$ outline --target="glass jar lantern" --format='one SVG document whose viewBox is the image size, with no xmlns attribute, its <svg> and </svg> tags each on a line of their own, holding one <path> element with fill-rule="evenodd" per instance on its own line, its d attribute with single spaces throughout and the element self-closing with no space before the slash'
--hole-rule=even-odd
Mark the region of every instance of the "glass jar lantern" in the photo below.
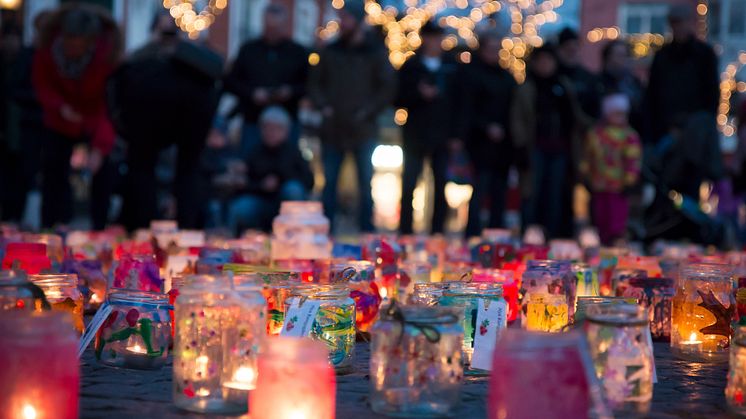
<svg viewBox="0 0 746 419">
<path fill-rule="evenodd" d="M 671 351 L 677 357 L 685 360 L 723 362 L 727 361 L 732 331 L 731 322 L 736 318 L 736 305 L 733 293 L 733 271 L 728 265 L 701 263 L 683 267 L 672 304 L 671 329 Z"/>
<path fill-rule="evenodd" d="M 97 360 L 104 365 L 124 368 L 139 369 L 160 369 L 166 362 L 171 334 L 170 312 L 171 308 L 166 294 L 132 290 L 119 290 L 109 294 L 108 303 L 112 307 L 112 311 L 97 332 L 94 346 Z"/>
<path fill-rule="evenodd" d="M 625 292 L 629 285 L 630 280 L 637 278 L 647 278 L 648 274 L 646 270 L 623 268 L 625 269 L 618 268 L 612 272 L 613 295 L 619 297 L 625 295 Z"/>
<path fill-rule="evenodd" d="M 41 304 L 38 293 L 39 289 L 29 282 L 23 272 L 17 271 L 0 271 L 0 311 L 30 310 L 33 311 L 38 303 Z"/>
<path fill-rule="evenodd" d="M 85 326 L 83 317 L 84 315 L 84 298 L 78 287 L 78 279 L 76 274 L 37 274 L 29 276 L 30 281 L 41 288 L 51 306 L 52 310 L 64 312 L 69 314 L 73 325 L 76 331 L 80 334 L 84 333 Z"/>
<path fill-rule="evenodd" d="M 294 302 L 301 305 L 309 300 L 318 302 L 320 306 L 314 319 L 309 336 L 314 339 L 325 343 L 329 352 L 329 360 L 338 374 L 348 373 L 352 371 L 353 363 L 356 331 L 355 326 L 356 317 L 355 310 L 355 302 L 350 296 L 350 291 L 348 286 L 344 284 L 326 285 L 312 285 L 300 285 L 294 288 L 285 303 L 286 312 Z M 286 323 L 294 319 L 285 319 Z"/>
<path fill-rule="evenodd" d="M 624 297 L 637 299 L 640 305 L 648 310 L 650 323 L 651 335 L 653 339 L 666 340 L 670 339 L 671 325 L 671 318 L 672 302 L 676 291 L 673 278 L 631 278 L 623 296 Z"/>
<path fill-rule="evenodd" d="M 399 274 L 397 296 L 400 301 L 407 301 L 414 291 L 414 285 L 417 283 L 429 283 L 431 276 L 431 266 L 428 262 L 410 261 L 403 261 L 399 263 Z"/>
<path fill-rule="evenodd" d="M 331 265 L 330 272 L 330 282 L 333 283 L 347 284 L 350 288 L 350 296 L 355 301 L 356 325 L 358 332 L 368 332 L 377 318 L 382 299 L 380 295 L 378 286 L 375 281 L 375 266 L 372 262 L 366 261 L 351 261 L 343 263 Z"/>
<path fill-rule="evenodd" d="M 496 326 L 498 334 L 507 327 L 507 304 L 503 297 L 503 291 L 500 285 L 485 283 L 467 283 L 454 286 L 444 291 L 437 304 L 441 306 L 458 308 L 463 329 L 462 356 L 467 375 L 487 375 L 487 371 L 476 369 L 470 367 L 473 354 L 476 335 L 481 329 L 485 329 L 487 325 L 478 324 L 480 305 L 483 310 L 493 304 L 503 305 L 502 316 Z M 486 317 L 484 320 L 489 321 Z"/>
<path fill-rule="evenodd" d="M 37 312 L 25 311 L 4 312 L 0 317 L 0 358 L 4 364 L 0 371 L 0 404 L 3 418 L 78 419 L 79 363 L 77 356 L 78 340 L 74 333 L 68 316 L 62 313 L 53 311 Z"/>
<path fill-rule="evenodd" d="M 477 283 L 490 283 L 502 286 L 503 296 L 508 305 L 507 315 L 508 317 L 508 324 L 511 324 L 517 320 L 520 312 L 519 291 L 518 283 L 515 279 L 513 271 L 502 269 L 480 268 L 474 268 L 472 276 L 472 282 Z"/>
<path fill-rule="evenodd" d="M 531 332 L 518 329 L 507 329 L 502 333 L 494 351 L 492 371 L 489 387 L 487 414 L 487 419 L 518 418 L 577 418 L 610 417 L 605 407 L 585 339 L 579 331 L 557 334 Z"/>
<path fill-rule="evenodd" d="M 256 377 L 255 361 L 258 347 L 264 335 L 266 325 L 263 314 L 266 306 L 260 298 L 246 298 L 233 290 L 230 277 L 221 275 L 196 275 L 188 278 L 176 301 L 175 316 L 177 323 L 174 345 L 173 378 L 173 397 L 175 405 L 181 409 L 203 413 L 245 413 L 247 409 L 245 401 L 249 390 L 254 384 Z"/>
<path fill-rule="evenodd" d="M 526 270 L 523 275 L 522 282 L 523 297 L 522 306 L 522 327 L 527 330 L 551 332 L 559 332 L 567 325 L 574 314 L 575 296 L 575 278 L 571 271 L 571 266 L 569 262 L 542 260 L 533 260 L 528 262 Z"/>
<path fill-rule="evenodd" d="M 333 368 L 329 364 L 325 345 L 311 339 L 279 336 L 268 340 L 266 348 L 258 357 L 258 376 L 256 389 L 249 393 L 250 417 L 254 419 L 335 419 L 336 380 Z"/>
<path fill-rule="evenodd" d="M 262 289 L 262 294 L 266 303 L 266 331 L 267 335 L 279 335 L 283 326 L 285 314 L 285 301 L 294 287 L 302 284 L 299 275 L 297 272 L 277 271 L 253 271 L 234 275 L 233 281 L 236 287 L 248 285 L 259 285 Z"/>
<path fill-rule="evenodd" d="M 615 415 L 646 415 L 649 411 L 653 393 L 653 355 L 651 343 L 647 337 L 649 320 L 646 309 L 640 306 L 624 304 L 607 305 L 595 305 L 588 308 L 585 326 L 587 338 L 597 377 L 601 383 L 608 403 Z"/>
<path fill-rule="evenodd" d="M 273 221 L 273 233 L 271 241 L 271 261 L 286 260 L 322 260 L 331 258 L 332 245 L 329 236 L 330 227 L 329 220 L 324 216 L 322 203 L 314 201 L 286 201 L 281 203 L 280 211 Z"/>
<path fill-rule="evenodd" d="M 463 333 L 457 312 L 451 308 L 414 306 L 405 308 L 394 305 L 388 308 L 372 331 L 370 367 L 370 401 L 372 410 L 377 413 L 391 416 L 422 417 L 450 416 L 459 401 L 463 375 L 461 356 Z"/>
</svg>

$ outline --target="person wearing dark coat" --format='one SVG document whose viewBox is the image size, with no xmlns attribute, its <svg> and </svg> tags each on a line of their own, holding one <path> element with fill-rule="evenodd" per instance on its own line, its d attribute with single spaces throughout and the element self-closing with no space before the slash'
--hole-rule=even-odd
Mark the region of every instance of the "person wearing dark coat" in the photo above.
<svg viewBox="0 0 746 419">
<path fill-rule="evenodd" d="M 400 232 L 404 234 L 412 234 L 413 194 L 418 178 L 422 171 L 425 159 L 429 157 L 434 179 L 434 202 L 431 229 L 432 233 L 443 233 L 447 207 L 445 195 L 446 174 L 449 154 L 448 143 L 458 138 L 457 130 L 458 98 L 458 64 L 442 51 L 443 29 L 429 21 L 421 30 L 422 45 L 415 56 L 409 59 L 400 69 L 397 105 L 407 110 L 408 118 L 402 130 L 403 138 L 404 164 L 402 179 L 402 190 Z"/>
<path fill-rule="evenodd" d="M 469 216 L 466 231 L 466 236 L 475 236 L 481 234 L 482 227 L 481 214 L 485 198 L 489 199 L 490 207 L 488 227 L 493 228 L 503 227 L 507 191 L 508 173 L 514 157 L 514 149 L 511 137 L 510 118 L 510 107 L 517 84 L 513 76 L 500 66 L 498 54 L 501 48 L 501 40 L 499 36 L 490 35 L 482 37 L 477 57 L 467 67 L 466 78 L 466 98 L 464 110 L 469 116 L 467 148 L 476 171 L 472 197 L 469 207 Z"/>
<path fill-rule="evenodd" d="M 156 176 L 156 167 L 161 151 L 173 145 L 178 147 L 173 192 L 176 199 L 176 219 L 181 228 L 199 228 L 201 221 L 205 187 L 199 171 L 199 160 L 217 108 L 219 93 L 217 82 L 222 74 L 222 59 L 206 47 L 181 39 L 177 28 L 167 12 L 156 17 L 153 26 L 156 36 L 155 40 L 135 52 L 118 70 L 110 82 L 109 94 L 110 108 L 117 131 L 127 143 L 127 175 L 125 181 L 121 222 L 130 230 L 147 227 L 152 219 L 160 217 Z"/>
<path fill-rule="evenodd" d="M 242 195 L 231 202 L 228 211 L 228 228 L 235 233 L 240 233 L 244 229 L 255 229 L 270 230 L 273 217 L 277 214 L 282 201 L 299 201 L 307 199 L 307 195 L 315 182 L 308 162 L 303 157 L 297 145 L 288 140 L 291 123 L 289 115 L 281 107 L 271 107 L 264 110 L 259 119 L 261 134 L 261 142 L 245 161 L 245 182 L 242 189 Z"/>
<path fill-rule="evenodd" d="M 669 15 L 669 22 L 672 32 L 672 41 L 661 48 L 655 55 L 650 70 L 649 82 L 646 94 L 646 106 L 648 120 L 646 134 L 642 138 L 649 144 L 655 144 L 665 136 L 675 121 L 696 112 L 703 112 L 713 115 L 713 124 L 719 101 L 718 61 L 713 48 L 696 37 L 696 17 L 693 8 L 686 5 L 673 6 Z"/>
<path fill-rule="evenodd" d="M 626 42 L 619 40 L 613 40 L 604 46 L 602 53 L 602 65 L 601 82 L 603 86 L 604 96 L 619 93 L 624 94 L 630 101 L 629 123 L 639 134 L 644 129 L 644 87 L 642 83 L 632 72 L 630 68 L 630 48 Z"/>
<path fill-rule="evenodd" d="M 244 120 L 242 139 L 242 151 L 246 153 L 260 142 L 257 120 L 263 110 L 271 106 L 281 106 L 287 111 L 293 120 L 290 140 L 297 143 L 299 129 L 296 121 L 299 99 L 304 96 L 308 73 L 308 53 L 305 48 L 291 39 L 288 32 L 289 14 L 286 8 L 281 4 L 273 3 L 268 6 L 264 13 L 264 33 L 262 37 L 246 42 L 241 48 L 230 70 L 224 80 L 224 90 L 239 97 L 239 108 Z"/>
<path fill-rule="evenodd" d="M 371 157 L 377 143 L 377 120 L 379 115 L 392 101 L 396 93 L 396 76 L 389 62 L 384 45 L 370 34 L 365 19 L 366 14 L 362 0 L 348 0 L 339 12 L 340 20 L 339 39 L 320 51 L 318 64 L 312 67 L 309 76 L 308 92 L 313 105 L 322 112 L 323 120 L 321 128 L 322 156 L 325 181 L 323 200 L 325 214 L 333 224 L 337 206 L 337 184 L 342 163 L 347 152 L 353 154 L 357 171 L 358 190 L 360 197 L 358 227 L 363 232 L 373 232 L 373 201 L 371 193 L 371 183 L 373 172 Z"/>
<path fill-rule="evenodd" d="M 590 71 L 582 65 L 580 56 L 581 48 L 580 39 L 576 31 L 570 28 L 565 28 L 558 34 L 558 43 L 556 49 L 558 64 L 558 74 L 567 78 L 572 84 L 579 105 L 584 114 L 595 120 L 600 117 L 600 106 L 603 87 L 598 76 Z"/>
</svg>

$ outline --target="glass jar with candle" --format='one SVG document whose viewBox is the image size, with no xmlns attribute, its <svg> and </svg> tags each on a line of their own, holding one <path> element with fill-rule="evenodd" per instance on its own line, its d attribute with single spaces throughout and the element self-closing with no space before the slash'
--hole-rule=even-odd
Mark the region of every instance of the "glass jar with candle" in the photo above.
<svg viewBox="0 0 746 419">
<path fill-rule="evenodd" d="M 393 416 L 422 417 L 450 416 L 460 399 L 460 393 L 463 377 L 461 354 L 463 335 L 458 312 L 451 308 L 414 306 L 410 307 L 400 307 L 394 303 L 382 315 L 372 332 L 370 367 L 370 401 L 372 410 L 377 413 Z"/>
<path fill-rule="evenodd" d="M 572 271 L 576 278 L 577 283 L 576 290 L 577 297 L 584 296 L 599 296 L 600 294 L 598 276 L 591 266 L 585 263 L 574 263 L 572 266 Z"/>
<path fill-rule="evenodd" d="M 588 308 L 586 320 L 586 334 L 597 377 L 601 381 L 607 401 L 615 415 L 645 415 L 649 411 L 653 393 L 653 354 L 650 340 L 647 336 L 649 320 L 645 308 L 636 305 L 619 304 L 615 305 L 594 305 Z"/>
<path fill-rule="evenodd" d="M 108 298 L 108 303 L 112 308 L 112 312 L 96 333 L 95 346 L 96 359 L 104 365 L 124 368 L 141 369 L 160 369 L 166 362 L 171 335 L 170 312 L 171 307 L 168 301 L 168 296 L 164 294 L 132 290 L 118 290 L 111 293 Z"/>
<path fill-rule="evenodd" d="M 274 271 L 267 271 L 263 272 L 245 272 L 234 276 L 233 280 L 236 287 L 253 284 L 262 286 L 262 293 L 266 303 L 266 331 L 268 335 L 279 335 L 283 326 L 285 314 L 285 301 L 294 287 L 301 284 L 300 276 L 296 272 Z"/>
<path fill-rule="evenodd" d="M 339 264 L 333 264 L 330 269 L 330 282 L 346 284 L 350 287 L 350 297 L 355 301 L 356 325 L 358 332 L 368 332 L 375 321 L 379 311 L 379 307 L 382 301 L 377 284 L 375 282 L 375 266 L 372 262 L 366 261 L 351 261 Z"/>
<path fill-rule="evenodd" d="M 493 366 L 489 388 L 487 411 L 487 419 L 518 418 L 602 418 L 611 417 L 605 407 L 585 339 L 579 331 L 557 334 L 530 332 L 517 329 L 507 329 L 502 334 L 494 351 Z"/>
<path fill-rule="evenodd" d="M 730 352 L 730 359 L 729 372 L 727 378 L 727 385 L 725 391 L 725 395 L 728 406 L 730 410 L 742 416 L 746 414 L 746 328 L 740 327 L 736 332 L 732 342 L 732 346 Z"/>
<path fill-rule="evenodd" d="M 670 278 L 630 278 L 627 290 L 625 290 L 624 297 L 637 299 L 640 305 L 648 310 L 650 323 L 651 335 L 653 339 L 669 340 L 670 339 L 672 302 L 675 294 L 674 280 Z"/>
<path fill-rule="evenodd" d="M 258 377 L 256 387 L 249 395 L 250 415 L 251 419 L 333 419 L 335 415 L 336 381 L 333 368 L 329 365 L 326 347 L 322 343 L 306 338 L 296 338 L 280 336 L 268 340 L 266 347 L 258 357 Z"/>
<path fill-rule="evenodd" d="M 261 330 L 265 324 L 262 314 L 264 305 L 256 297 L 248 301 L 234 290 L 229 275 L 196 275 L 188 278 L 176 301 L 175 314 L 177 324 L 174 345 L 173 378 L 173 398 L 176 406 L 185 410 L 206 413 L 246 413 L 246 406 L 241 399 L 254 379 L 251 371 L 257 348 L 262 335 Z"/>
<path fill-rule="evenodd" d="M 629 286 L 629 281 L 634 278 L 647 278 L 648 276 L 647 271 L 639 269 L 617 268 L 612 272 L 613 295 L 619 297 L 624 296 L 626 290 Z"/>
<path fill-rule="evenodd" d="M 474 267 L 470 262 L 445 262 L 443 269 L 442 282 L 471 282 L 472 274 Z"/>
<path fill-rule="evenodd" d="M 528 262 L 526 270 L 523 275 L 522 288 L 524 296 L 522 303 L 522 328 L 529 330 L 551 332 L 561 331 L 567 325 L 574 314 L 575 296 L 575 278 L 570 270 L 571 266 L 569 262 L 542 260 L 533 260 Z"/>
<path fill-rule="evenodd" d="M 355 326 L 355 302 L 350 296 L 349 287 L 345 284 L 323 285 L 305 284 L 294 287 L 285 303 L 287 311 L 294 304 L 300 306 L 310 300 L 318 303 L 319 307 L 311 327 L 310 337 L 325 343 L 329 351 L 329 359 L 338 374 L 352 372 L 356 331 Z M 288 318 L 286 323 L 297 319 Z"/>
<path fill-rule="evenodd" d="M 728 352 L 732 330 L 731 322 L 736 318 L 736 306 L 733 294 L 732 269 L 726 265 L 699 263 L 701 264 L 691 264 L 683 268 L 672 304 L 671 331 L 671 351 L 677 357 L 686 360 L 724 362 L 728 359 Z"/>
<path fill-rule="evenodd" d="M 496 327 L 498 336 L 502 329 L 507 328 L 507 304 L 503 297 L 503 291 L 501 286 L 497 284 L 481 283 L 462 283 L 444 291 L 439 300 L 439 306 L 452 307 L 459 309 L 463 330 L 462 357 L 466 370 L 466 375 L 487 375 L 488 371 L 470 367 L 475 348 L 476 334 L 485 335 L 490 322 L 496 322 L 492 326 Z M 496 306 L 489 310 L 492 305 Z"/>
<path fill-rule="evenodd" d="M 475 268 L 472 275 L 472 281 L 475 283 L 487 283 L 498 284 L 502 286 L 503 296 L 507 303 L 508 307 L 507 313 L 508 319 L 508 324 L 511 324 L 517 320 L 520 312 L 519 293 L 519 288 L 517 282 L 514 278 L 514 272 L 509 270 L 499 269 L 479 268 Z"/>
<path fill-rule="evenodd" d="M 3 313 L 0 317 L 0 358 L 3 362 L 3 366 L 0 370 L 0 404 L 3 418 L 47 418 L 78 419 L 79 363 L 77 356 L 78 340 L 74 333 L 68 316 L 62 313 L 51 311 L 39 312 L 17 311 Z"/>
<path fill-rule="evenodd" d="M 323 214 L 323 208 L 321 202 L 311 201 L 286 201 L 281 204 L 279 215 L 273 221 L 273 233 L 271 241 L 271 261 L 286 260 L 322 260 L 331 258 L 332 245 L 329 236 L 330 225 L 328 220 Z"/>
<path fill-rule="evenodd" d="M 50 304 L 53 310 L 69 313 L 75 330 L 81 335 L 85 328 L 83 317 L 84 315 L 84 301 L 82 293 L 78 290 L 78 279 L 76 274 L 37 274 L 28 276 L 30 280 L 44 291 L 45 297 Z"/>
</svg>

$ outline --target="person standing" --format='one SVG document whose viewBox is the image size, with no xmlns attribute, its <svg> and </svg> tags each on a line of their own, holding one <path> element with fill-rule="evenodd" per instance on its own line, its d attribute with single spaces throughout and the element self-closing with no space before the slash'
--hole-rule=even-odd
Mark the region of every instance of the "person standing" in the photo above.
<svg viewBox="0 0 746 419">
<path fill-rule="evenodd" d="M 105 94 L 107 80 L 118 63 L 121 47 L 121 37 L 116 24 L 110 16 L 96 8 L 79 5 L 63 6 L 49 18 L 44 27 L 32 67 L 32 82 L 43 112 L 43 120 L 49 134 L 43 139 L 42 192 L 42 226 L 47 227 L 70 222 L 73 214 L 73 199 L 69 176 L 71 171 L 70 160 L 75 143 L 86 142 L 90 144 L 88 168 L 93 175 L 91 189 L 91 211 L 94 229 L 102 229 L 106 223 L 113 180 L 112 169 L 107 157 L 114 144 L 115 134 L 107 113 Z"/>
<path fill-rule="evenodd" d="M 289 113 L 293 121 L 289 140 L 297 144 L 299 133 L 299 127 L 296 120 L 299 100 L 304 96 L 308 72 L 308 52 L 300 45 L 292 40 L 289 35 L 289 14 L 285 6 L 273 2 L 264 10 L 264 32 L 262 37 L 245 43 L 241 48 L 230 70 L 224 80 L 224 90 L 235 95 L 239 98 L 239 107 L 244 119 L 242 138 L 242 151 L 245 153 L 260 143 L 260 134 L 258 118 L 263 110 L 271 106 L 281 106 Z"/>
<path fill-rule="evenodd" d="M 574 231 L 572 208 L 568 203 L 573 193 L 575 165 L 573 153 L 578 116 L 581 112 L 575 98 L 571 83 L 568 79 L 558 74 L 556 57 L 552 46 L 544 45 L 533 50 L 529 59 L 527 81 L 517 89 L 511 109 L 511 133 L 517 149 L 519 166 L 522 170 L 521 177 L 523 195 L 526 201 L 524 205 L 524 227 L 534 224 L 542 225 L 550 238 L 571 237 Z"/>
<path fill-rule="evenodd" d="M 605 95 L 620 93 L 625 95 L 628 99 L 630 104 L 629 117 L 629 124 L 639 133 L 644 128 L 644 114 L 643 110 L 644 98 L 644 88 L 641 81 L 633 74 L 630 68 L 630 48 L 626 42 L 618 40 L 613 40 L 606 44 L 602 51 L 602 67 L 601 80 Z"/>
<path fill-rule="evenodd" d="M 623 238 L 626 231 L 629 208 L 627 193 L 637 183 L 641 168 L 642 151 L 639 136 L 627 121 L 630 107 L 629 98 L 624 94 L 618 93 L 604 97 L 602 104 L 602 118 L 588 133 L 584 158 L 581 164 L 581 172 L 584 176 L 590 192 L 594 224 L 598 229 L 601 242 L 605 245 L 612 245 L 614 241 Z"/>
<path fill-rule="evenodd" d="M 418 178 L 422 171 L 425 159 L 429 157 L 434 179 L 434 203 L 431 229 L 432 233 L 443 233 L 447 207 L 445 196 L 446 175 L 449 153 L 449 142 L 460 142 L 457 132 L 458 92 L 458 70 L 457 63 L 444 53 L 441 46 L 444 30 L 432 22 L 428 22 L 420 31 L 422 45 L 415 56 L 409 59 L 400 69 L 397 105 L 407 109 L 408 119 L 402 130 L 403 137 L 404 167 L 402 178 L 402 192 L 400 226 L 400 233 L 405 234 L 412 234 L 413 194 Z"/>
<path fill-rule="evenodd" d="M 128 230 L 147 227 L 152 219 L 160 217 L 156 176 L 156 167 L 161 151 L 173 145 L 177 148 L 173 193 L 176 199 L 176 220 L 181 228 L 199 228 L 204 209 L 206 187 L 201 177 L 199 161 L 217 108 L 219 93 L 217 83 L 223 72 L 223 60 L 207 47 L 182 39 L 171 16 L 166 12 L 157 15 L 152 26 L 155 39 L 131 55 L 111 79 L 109 92 L 113 118 L 118 132 L 127 143 L 127 172 L 121 218 Z"/>
<path fill-rule="evenodd" d="M 511 74 L 500 66 L 501 38 L 495 34 L 488 34 L 480 38 L 480 46 L 477 56 L 467 68 L 467 99 L 464 109 L 469 116 L 468 137 L 468 150 L 476 170 L 476 176 L 473 195 L 469 207 L 469 216 L 466 231 L 467 237 L 482 234 L 481 211 L 485 197 L 490 200 L 489 228 L 503 227 L 509 169 L 514 159 L 514 149 L 510 134 L 510 106 L 517 83 Z"/>
<path fill-rule="evenodd" d="M 656 144 L 669 130 L 675 121 L 683 119 L 696 112 L 700 111 L 711 114 L 713 126 L 719 101 L 718 60 L 711 46 L 696 38 L 696 16 L 692 7 L 688 5 L 676 5 L 671 8 L 668 18 L 672 33 L 672 40 L 661 48 L 655 55 L 650 69 L 649 84 L 646 92 L 647 126 L 648 131 L 643 139 L 649 144 Z"/>
<path fill-rule="evenodd" d="M 396 91 L 395 73 L 388 60 L 383 44 L 372 37 L 364 20 L 366 14 L 362 0 L 348 0 L 339 12 L 339 39 L 321 50 L 319 63 L 311 68 L 308 92 L 315 107 L 321 110 L 323 117 L 321 136 L 325 183 L 323 194 L 323 202 L 326 215 L 333 223 L 337 201 L 337 183 L 341 166 L 346 153 L 353 153 L 357 167 L 358 189 L 360 195 L 359 227 L 362 232 L 372 231 L 373 200 L 371 194 L 371 181 L 373 173 L 371 157 L 376 144 L 377 118 L 381 111 L 391 103 Z"/>
</svg>

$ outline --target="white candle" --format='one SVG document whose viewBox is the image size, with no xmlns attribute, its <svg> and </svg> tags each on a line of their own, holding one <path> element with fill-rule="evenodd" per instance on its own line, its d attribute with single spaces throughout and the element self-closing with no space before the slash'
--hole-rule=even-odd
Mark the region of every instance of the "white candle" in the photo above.
<svg viewBox="0 0 746 419">
<path fill-rule="evenodd" d="M 223 398 L 227 401 L 242 406 L 248 406 L 248 393 L 255 388 L 256 378 L 256 372 L 253 367 L 245 366 L 240 366 L 234 373 L 231 380 L 223 383 Z"/>
<path fill-rule="evenodd" d="M 689 340 L 682 342 L 682 347 L 684 351 L 693 352 L 702 352 L 702 341 L 697 339 L 697 335 L 695 331 L 690 334 Z"/>
</svg>

